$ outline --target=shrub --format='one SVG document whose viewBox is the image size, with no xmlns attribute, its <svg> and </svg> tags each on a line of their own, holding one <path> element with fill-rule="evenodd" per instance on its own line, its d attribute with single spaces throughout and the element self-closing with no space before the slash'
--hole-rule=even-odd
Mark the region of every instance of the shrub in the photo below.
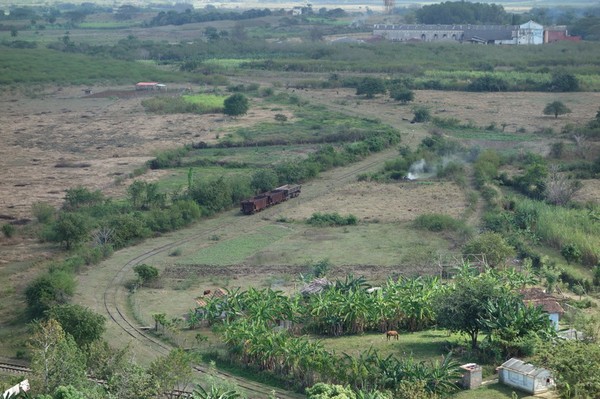
<svg viewBox="0 0 600 399">
<path fill-rule="evenodd" d="M 359 222 L 355 215 L 349 215 L 345 217 L 342 216 L 337 213 L 314 213 L 308 220 L 307 218 L 307 223 L 311 225 L 320 227 L 333 226 L 340 226 L 355 225 Z"/>
<path fill-rule="evenodd" d="M 577 245 L 572 243 L 566 243 L 561 249 L 561 255 L 564 257 L 568 264 L 572 262 L 579 262 L 581 259 L 582 254 L 581 251 Z"/>
<path fill-rule="evenodd" d="M 483 255 L 489 266 L 494 267 L 505 265 L 506 259 L 515 255 L 515 251 L 513 247 L 508 244 L 504 238 L 500 234 L 492 232 L 486 232 L 468 241 L 463 248 L 463 255 L 469 260 L 476 260 L 477 255 Z"/>
<path fill-rule="evenodd" d="M 62 243 L 67 250 L 87 239 L 91 229 L 91 224 L 88 217 L 79 213 L 63 212 L 55 222 L 50 227 L 50 233 L 47 237 L 50 241 Z"/>
<path fill-rule="evenodd" d="M 414 92 L 411 90 L 404 88 L 395 88 L 390 91 L 390 97 L 397 101 L 401 102 L 401 103 L 405 104 L 414 100 Z"/>
<path fill-rule="evenodd" d="M 142 286 L 147 284 L 157 279 L 159 275 L 159 271 L 156 267 L 145 264 L 141 264 L 134 266 L 133 270 L 136 274 Z"/>
<path fill-rule="evenodd" d="M 11 224 L 4 224 L 2 227 L 2 231 L 5 236 L 5 237 L 9 238 L 13 237 L 16 231 L 16 228 Z"/>
<path fill-rule="evenodd" d="M 113 235 L 113 241 L 116 248 L 122 248 L 134 241 L 139 239 L 148 237 L 151 233 L 144 222 L 144 219 L 141 213 L 137 212 L 129 214 L 117 215 L 111 218 L 108 222 L 108 227 L 112 228 L 114 232 Z"/>
<path fill-rule="evenodd" d="M 223 112 L 227 115 L 232 116 L 237 116 L 246 114 L 249 108 L 249 103 L 247 97 L 239 93 L 237 93 L 225 99 Z"/>
<path fill-rule="evenodd" d="M 507 91 L 509 86 L 507 82 L 501 78 L 490 75 L 487 75 L 474 79 L 467 87 L 467 91 L 480 92 L 496 92 Z"/>
<path fill-rule="evenodd" d="M 169 252 L 169 256 L 173 257 L 177 257 L 182 255 L 182 249 L 180 248 L 176 248 Z"/>
<path fill-rule="evenodd" d="M 421 123 L 429 121 L 431 119 L 431 115 L 429 110 L 427 108 L 423 107 L 417 107 L 413 110 L 414 116 L 412 121 L 414 122 Z"/>
<path fill-rule="evenodd" d="M 552 74 L 552 77 L 548 87 L 548 91 L 561 92 L 570 92 L 579 90 L 579 82 L 574 74 L 563 71 L 557 71 Z"/>
<path fill-rule="evenodd" d="M 465 221 L 458 220 L 448 215 L 434 213 L 432 214 L 424 214 L 420 215 L 414 220 L 413 225 L 417 228 L 437 232 L 447 231 L 448 232 L 458 232 L 465 236 L 471 235 L 471 229 L 463 222 Z"/>
<path fill-rule="evenodd" d="M 75 281 L 72 273 L 61 270 L 54 270 L 39 277 L 27 286 L 25 293 L 28 313 L 31 318 L 38 318 L 43 317 L 45 312 L 54 306 L 67 303 L 74 292 L 75 288 Z"/>
<path fill-rule="evenodd" d="M 79 186 L 74 188 L 68 189 L 66 191 L 65 202 L 63 207 L 67 210 L 74 210 L 86 206 L 92 206 L 101 203 L 104 199 L 104 197 L 100 190 L 91 191 L 84 187 Z"/>
<path fill-rule="evenodd" d="M 205 106 L 201 104 L 190 101 L 183 97 L 153 97 L 155 98 L 144 100 L 141 103 L 145 110 L 150 113 L 163 114 L 191 113 L 196 114 L 202 114 L 220 112 L 224 109 L 220 106 Z"/>
<path fill-rule="evenodd" d="M 39 223 L 44 224 L 49 223 L 53 218 L 55 214 L 56 210 L 52 205 L 42 202 L 37 202 L 32 205 L 32 212 L 34 216 L 38 221 Z"/>
<path fill-rule="evenodd" d="M 190 149 L 188 146 L 185 146 L 180 148 L 167 150 L 158 153 L 154 159 L 148 161 L 148 166 L 152 169 L 159 169 L 177 167 L 181 166 L 181 159 L 188 153 Z"/>
</svg>

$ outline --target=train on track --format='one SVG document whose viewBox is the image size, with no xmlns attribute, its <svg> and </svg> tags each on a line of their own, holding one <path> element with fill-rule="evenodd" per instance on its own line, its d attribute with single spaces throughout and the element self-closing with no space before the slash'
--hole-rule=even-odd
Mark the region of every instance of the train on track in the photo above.
<svg viewBox="0 0 600 399">
<path fill-rule="evenodd" d="M 253 214 L 274 205 L 278 204 L 287 200 L 298 196 L 301 191 L 301 185 L 283 185 L 285 186 L 278 187 L 272 190 L 242 201 L 241 204 L 241 212 L 247 215 Z"/>
</svg>

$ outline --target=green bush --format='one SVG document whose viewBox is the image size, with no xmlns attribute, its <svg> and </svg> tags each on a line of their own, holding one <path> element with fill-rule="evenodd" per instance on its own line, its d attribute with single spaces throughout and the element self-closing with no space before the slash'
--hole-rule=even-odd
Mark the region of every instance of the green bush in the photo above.
<svg viewBox="0 0 600 399">
<path fill-rule="evenodd" d="M 148 166 L 152 169 L 161 169 L 168 168 L 177 167 L 181 166 L 181 161 L 184 156 L 187 155 L 190 150 L 190 146 L 185 146 L 180 148 L 167 150 L 158 153 L 154 159 L 148 161 Z"/>
<path fill-rule="evenodd" d="M 507 91 L 509 87 L 508 83 L 504 79 L 491 75 L 487 75 L 474 79 L 467 87 L 467 91 L 480 92 L 496 92 Z"/>
<path fill-rule="evenodd" d="M 114 232 L 113 235 L 113 242 L 116 249 L 125 247 L 131 243 L 144 238 L 149 237 L 151 233 L 144 220 L 143 214 L 139 212 L 128 214 L 116 215 L 108 220 L 108 227 L 112 228 Z"/>
<path fill-rule="evenodd" d="M 79 186 L 79 187 L 72 188 L 66 190 L 65 202 L 63 206 L 64 210 L 75 210 L 79 208 L 84 207 L 96 205 L 101 203 L 104 201 L 104 197 L 101 191 L 99 190 L 90 191 L 90 190 L 84 187 Z"/>
<path fill-rule="evenodd" d="M 223 112 L 223 106 L 208 106 L 201 103 L 194 102 L 182 97 L 163 97 L 154 97 L 150 99 L 143 100 L 141 104 L 147 112 L 158 114 L 170 114 L 185 113 L 202 114 Z"/>
<path fill-rule="evenodd" d="M 582 254 L 581 251 L 577 245 L 572 243 L 566 243 L 561 249 L 561 255 L 564 257 L 568 264 L 572 262 L 579 262 L 581 259 Z"/>
<path fill-rule="evenodd" d="M 465 244 L 462 252 L 466 259 L 470 261 L 477 260 L 478 255 L 483 255 L 489 266 L 494 267 L 504 265 L 509 257 L 513 257 L 515 255 L 515 251 L 513 247 L 509 245 L 502 235 L 492 232 L 486 232 L 476 237 L 475 237 Z"/>
<path fill-rule="evenodd" d="M 13 237 L 16 231 L 16 228 L 11 224 L 4 224 L 2 227 L 2 231 L 5 236 L 5 237 L 9 238 Z"/>
<path fill-rule="evenodd" d="M 56 269 L 37 278 L 26 287 L 25 296 L 29 316 L 33 319 L 43 317 L 46 311 L 54 306 L 67 303 L 74 292 L 75 288 L 75 281 L 73 273 L 62 270 Z"/>
<path fill-rule="evenodd" d="M 156 267 L 145 264 L 140 264 L 133 267 L 134 272 L 138 277 L 139 281 L 142 286 L 147 284 L 157 279 L 159 275 L 159 271 Z"/>
<path fill-rule="evenodd" d="M 358 221 L 357 217 L 353 215 L 342 216 L 337 213 L 314 213 L 306 222 L 311 225 L 319 227 L 341 226 L 356 225 Z"/>
<path fill-rule="evenodd" d="M 421 123 L 429 121 L 431 119 L 431 115 L 429 110 L 427 108 L 423 107 L 417 107 L 413 110 L 414 116 L 412 121 L 414 122 Z"/>
<path fill-rule="evenodd" d="M 33 216 L 37 219 L 39 223 L 44 224 L 49 223 L 53 219 L 56 212 L 55 208 L 51 205 L 43 202 L 37 202 L 32 205 L 32 212 Z"/>
</svg>

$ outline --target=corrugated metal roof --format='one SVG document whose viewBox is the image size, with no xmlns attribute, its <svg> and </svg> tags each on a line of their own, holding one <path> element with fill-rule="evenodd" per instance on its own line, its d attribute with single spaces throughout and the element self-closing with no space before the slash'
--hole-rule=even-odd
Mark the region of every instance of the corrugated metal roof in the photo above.
<svg viewBox="0 0 600 399">
<path fill-rule="evenodd" d="M 517 358 L 511 358 L 500 366 L 500 368 L 515 372 L 520 374 L 529 376 L 534 378 L 541 373 L 550 372 L 546 369 L 542 368 L 538 368 Z"/>
<path fill-rule="evenodd" d="M 316 294 L 322 291 L 328 286 L 331 284 L 326 278 L 317 278 L 315 279 L 309 283 L 304 285 L 304 286 L 300 291 L 301 294 L 305 295 L 309 295 Z"/>
<path fill-rule="evenodd" d="M 492 40 L 511 40 L 515 36 L 514 31 L 511 27 L 501 26 L 490 26 L 488 27 L 474 26 L 470 28 L 464 30 L 464 40 L 478 39 L 487 41 Z"/>
</svg>

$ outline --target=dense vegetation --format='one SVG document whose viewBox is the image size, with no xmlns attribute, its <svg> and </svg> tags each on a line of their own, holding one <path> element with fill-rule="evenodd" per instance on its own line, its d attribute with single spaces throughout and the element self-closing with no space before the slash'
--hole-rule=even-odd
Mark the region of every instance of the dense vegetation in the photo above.
<svg viewBox="0 0 600 399">
<path fill-rule="evenodd" d="M 229 91 L 231 96 L 154 97 L 142 103 L 148 113 L 223 112 L 233 117 L 244 114 L 256 103 L 278 113 L 272 121 L 221 132 L 213 143 L 197 142 L 157 154 L 145 168 L 170 169 L 173 175 L 188 177 L 174 183 L 133 181 L 123 199 L 111 199 L 99 192 L 80 187 L 67 189 L 64 203 L 59 211 L 44 203 L 36 203 L 30 233 L 65 250 L 63 259 L 50 262 L 46 271 L 27 284 L 24 296 L 33 332 L 29 348 L 18 356 L 30 358 L 38 391 L 57 399 L 70 396 L 136 398 L 170 395 L 172 388 L 190 385 L 190 363 L 200 360 L 180 349 L 144 368 L 132 362 L 128 352 L 111 349 L 101 339 L 105 318 L 73 303 L 77 272 L 110 256 L 113 251 L 235 207 L 242 199 L 282 184 L 305 182 L 330 169 L 347 165 L 400 143 L 400 132 L 376 119 L 337 113 L 312 104 L 283 88 L 284 76 L 270 87 L 248 84 L 227 85 L 227 73 L 293 74 L 285 89 L 356 89 L 357 105 L 384 94 L 404 104 L 415 100 L 414 90 L 424 89 L 493 92 L 517 90 L 563 92 L 600 89 L 600 54 L 597 43 L 564 43 L 533 48 L 383 43 L 322 44 L 322 33 L 350 32 L 355 28 L 335 26 L 335 19 L 348 17 L 343 11 L 308 10 L 299 18 L 259 9 L 246 12 L 189 11 L 173 6 L 152 15 L 145 23 L 152 26 L 269 17 L 269 23 L 220 29 L 208 26 L 199 37 L 175 43 L 129 36 L 110 43 L 75 42 L 69 33 L 50 43 L 20 40 L 17 28 L 44 31 L 34 20 L 41 16 L 52 29 L 81 27 L 88 16 L 113 11 L 83 4 L 70 10 L 13 8 L 11 15 L 0 15 L 3 23 L 11 23 L 11 39 L 2 41 L 0 85 L 52 83 L 64 84 L 129 83 L 141 80 L 214 84 L 213 92 Z M 539 308 L 525 306 L 517 290 L 535 283 L 552 292 L 559 284 L 581 298 L 572 301 L 574 307 L 592 307 L 592 300 L 580 297 L 600 290 L 599 204 L 573 202 L 582 180 L 600 177 L 600 110 L 594 119 L 536 139 L 553 140 L 549 156 L 523 152 L 509 154 L 462 145 L 458 138 L 466 132 L 505 133 L 493 124 L 484 128 L 431 114 L 427 108 L 416 106 L 412 123 L 430 123 L 432 134 L 414 148 L 404 147 L 378 171 L 358 176 L 374 184 L 392 184 L 424 176 L 430 182 L 451 180 L 464 190 L 471 205 L 460 217 L 435 212 L 416 216 L 410 227 L 446 236 L 466 260 L 483 264 L 441 273 L 450 279 L 392 277 L 373 287 L 363 278 L 338 279 L 316 294 L 290 296 L 272 289 L 231 290 L 223 297 L 207 298 L 206 305 L 190 310 L 184 321 L 179 315 L 153 314 L 156 333 L 195 328 L 209 322 L 222 345 L 208 356 L 237 367 L 263 373 L 319 399 L 339 392 L 351 398 L 441 398 L 455 391 L 457 364 L 448 349 L 457 349 L 460 361 L 476 361 L 491 367 L 512 356 L 529 356 L 555 371 L 561 395 L 579 397 L 597 397 L 597 378 L 590 371 L 598 368 L 596 320 L 586 318 L 572 322 L 585 331 L 586 342 L 565 343 L 555 339 L 553 328 Z M 325 349 L 322 338 L 343 339 L 395 330 L 405 334 L 434 328 L 456 332 L 468 341 L 446 343 L 442 361 L 425 361 L 371 349 L 352 354 Z M 517 19 L 495 5 L 449 2 L 424 7 L 414 14 L 421 23 L 518 23 Z M 342 225 L 345 233 L 361 223 L 356 216 L 316 212 L 304 221 L 326 233 Z M 162 282 L 158 268 L 142 263 L 132 268 L 137 278 L 127 286 L 134 291 L 154 288 Z M 598 14 L 568 20 L 588 38 L 597 37 Z M 123 6 L 113 16 L 121 22 L 137 18 L 146 10 Z M 305 279 L 327 276 L 330 263 L 320 260 Z M 194 398 L 238 394 L 195 387 Z M 20 236 L 21 227 L 5 223 L 1 230 L 8 239 Z M 568 111 L 555 104 L 546 112 L 557 117 Z M 305 40 L 297 43 L 278 40 L 297 33 Z M 85 375 L 106 380 L 104 387 L 90 384 Z M 484 199 L 481 224 L 476 209 L 479 197 Z M 533 9 L 530 14 L 542 24 L 543 12 Z M 572 368 L 568 358 L 576 357 L 582 367 Z M 521 264 L 520 273 L 506 267 L 514 262 Z M 140 58 L 155 62 L 151 65 L 133 61 Z M 297 79 L 295 72 L 315 72 Z M 283 153 L 296 145 L 297 155 Z"/>
</svg>

